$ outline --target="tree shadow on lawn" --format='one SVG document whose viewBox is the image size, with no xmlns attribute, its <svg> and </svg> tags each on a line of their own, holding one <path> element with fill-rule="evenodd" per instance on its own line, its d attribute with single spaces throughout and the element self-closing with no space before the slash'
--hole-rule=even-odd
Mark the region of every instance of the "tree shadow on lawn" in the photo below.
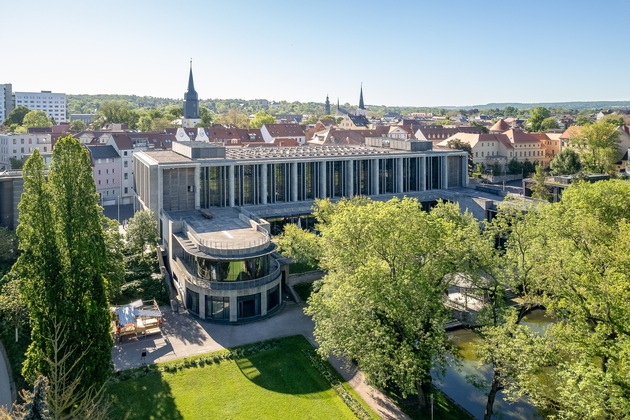
<svg viewBox="0 0 630 420">
<path fill-rule="evenodd" d="M 172 395 L 170 385 L 162 379 L 162 374 L 158 373 L 134 379 L 127 380 L 112 384 L 109 388 L 109 393 L 112 397 L 112 406 L 110 418 L 117 418 L 130 420 L 135 419 L 164 419 L 183 420 L 184 418 L 175 403 L 174 397 Z"/>
<path fill-rule="evenodd" d="M 303 336 L 285 338 L 279 347 L 249 356 L 236 359 L 236 363 L 244 376 L 256 385 L 271 391 L 287 394 L 297 395 L 302 394 L 315 394 L 331 389 L 330 385 L 312 365 L 302 350 L 313 348 Z"/>
</svg>

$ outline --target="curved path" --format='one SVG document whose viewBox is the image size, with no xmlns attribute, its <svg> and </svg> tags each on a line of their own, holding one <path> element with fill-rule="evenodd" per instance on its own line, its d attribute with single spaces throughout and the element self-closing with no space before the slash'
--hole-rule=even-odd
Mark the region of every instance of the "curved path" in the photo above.
<svg viewBox="0 0 630 420">
<path fill-rule="evenodd" d="M 304 305 L 288 303 L 279 313 L 269 318 L 254 323 L 238 325 L 225 325 L 208 323 L 184 314 L 174 314 L 168 309 L 164 309 L 163 334 L 138 340 L 133 340 L 115 345 L 113 351 L 113 362 L 116 370 L 126 369 L 156 362 L 161 362 L 224 349 L 275 338 L 301 334 L 307 338 L 312 344 L 316 345 L 313 335 L 313 321 L 303 313 Z M 330 362 L 333 366 L 367 403 L 374 410 L 384 419 L 402 419 L 409 418 L 383 394 L 366 383 L 363 374 L 355 369 L 345 370 L 341 361 L 331 358 Z M 143 351 L 147 351 L 145 359 L 141 357 Z"/>
</svg>

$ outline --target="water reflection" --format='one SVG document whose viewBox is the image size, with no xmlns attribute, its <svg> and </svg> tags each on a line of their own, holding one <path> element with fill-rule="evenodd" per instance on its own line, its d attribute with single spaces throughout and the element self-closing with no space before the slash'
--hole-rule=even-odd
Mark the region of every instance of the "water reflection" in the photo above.
<svg viewBox="0 0 630 420">
<path fill-rule="evenodd" d="M 484 411 L 487 400 L 487 391 L 476 387 L 466 378 L 472 377 L 476 378 L 477 382 L 490 383 L 491 371 L 489 365 L 479 365 L 474 346 L 475 341 L 479 340 L 479 336 L 472 330 L 463 329 L 450 332 L 449 336 L 459 351 L 461 358 L 459 364 L 451 357 L 445 376 L 434 381 L 435 386 L 441 390 L 447 395 L 477 418 L 483 418 Z M 502 391 L 499 391 L 495 401 L 493 418 L 510 419 L 530 419 L 538 417 L 537 409 L 528 403 L 525 399 L 512 403 L 505 401 Z M 544 310 L 534 310 L 523 318 L 522 324 L 541 334 L 553 321 L 545 316 Z"/>
</svg>

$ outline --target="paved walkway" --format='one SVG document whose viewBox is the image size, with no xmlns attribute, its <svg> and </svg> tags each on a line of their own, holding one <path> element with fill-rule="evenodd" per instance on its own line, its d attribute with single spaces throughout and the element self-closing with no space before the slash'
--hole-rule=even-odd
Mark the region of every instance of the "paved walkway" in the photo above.
<svg viewBox="0 0 630 420">
<path fill-rule="evenodd" d="M 6 357 L 5 353 L 4 348 L 0 341 L 0 406 L 3 406 L 8 409 L 13 406 L 13 399 L 11 390 L 11 386 L 12 382 L 9 375 L 9 362 Z"/>
<path fill-rule="evenodd" d="M 116 370 L 120 370 L 157 362 L 162 362 L 280 337 L 295 335 L 304 335 L 312 344 L 316 345 L 313 335 L 313 321 L 303 313 L 304 304 L 287 303 L 281 312 L 267 319 L 248 324 L 238 325 L 227 325 L 208 323 L 184 314 L 174 314 L 168 309 L 164 310 L 163 325 L 163 334 L 116 344 L 113 350 L 113 362 Z M 366 384 L 363 374 L 355 369 L 345 370 L 340 360 L 332 358 L 328 359 L 334 367 L 368 404 L 384 419 L 409 418 L 395 406 L 386 396 L 376 389 Z M 142 351 L 146 349 L 146 361 L 141 359 Z"/>
</svg>

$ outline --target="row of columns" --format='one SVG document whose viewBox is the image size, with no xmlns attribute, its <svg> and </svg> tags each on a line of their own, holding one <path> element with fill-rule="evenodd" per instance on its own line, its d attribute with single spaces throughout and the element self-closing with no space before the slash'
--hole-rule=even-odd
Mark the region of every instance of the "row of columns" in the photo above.
<svg viewBox="0 0 630 420">
<path fill-rule="evenodd" d="M 344 183 L 347 196 L 354 196 L 354 160 L 344 161 L 346 166 Z M 298 201 L 298 162 L 290 162 L 291 181 L 289 201 L 294 202 Z M 380 159 L 374 159 L 370 174 L 372 195 L 378 195 L 380 190 Z M 395 158 L 396 177 L 395 184 L 395 193 L 404 193 L 404 158 Z M 319 161 L 319 197 L 328 197 L 327 184 L 327 168 L 326 161 Z M 261 168 L 260 197 L 262 205 L 268 204 L 268 187 L 267 183 L 268 171 L 268 164 L 263 164 Z M 228 168 L 228 200 L 230 208 L 235 206 L 235 191 L 234 187 L 235 173 L 235 166 L 231 164 Z M 441 162 L 441 176 L 440 189 L 448 189 L 448 173 L 447 156 L 440 156 Z M 422 190 L 426 190 L 427 157 L 421 155 L 420 174 L 420 182 L 422 186 Z M 461 158 L 462 187 L 467 185 L 467 162 L 466 158 Z M 197 188 L 195 200 L 197 206 L 200 206 L 199 189 Z M 200 179 L 198 166 L 195 170 L 196 179 Z"/>
</svg>

